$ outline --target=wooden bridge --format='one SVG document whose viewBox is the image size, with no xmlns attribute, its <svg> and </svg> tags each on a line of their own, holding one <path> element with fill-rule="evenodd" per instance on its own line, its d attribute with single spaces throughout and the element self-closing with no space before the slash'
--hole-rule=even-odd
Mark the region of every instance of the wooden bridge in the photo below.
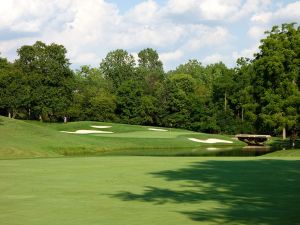
<svg viewBox="0 0 300 225">
<path fill-rule="evenodd" d="M 264 146 L 264 142 L 265 142 L 272 136 L 268 135 L 259 135 L 243 134 L 239 134 L 235 136 L 239 140 L 244 142 L 248 144 L 248 146 Z"/>
</svg>

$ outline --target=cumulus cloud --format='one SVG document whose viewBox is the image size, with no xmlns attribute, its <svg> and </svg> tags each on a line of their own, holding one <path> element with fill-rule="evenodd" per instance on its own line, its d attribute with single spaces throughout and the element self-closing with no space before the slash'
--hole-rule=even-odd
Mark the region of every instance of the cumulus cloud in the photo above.
<svg viewBox="0 0 300 225">
<path fill-rule="evenodd" d="M 233 21 L 242 19 L 246 17 L 248 17 L 254 13 L 257 13 L 262 11 L 268 8 L 269 5 L 270 7 L 271 1 L 272 0 L 246 0 L 244 4 L 241 5 L 237 13 L 231 15 L 230 20 Z"/>
<path fill-rule="evenodd" d="M 148 0 L 137 5 L 131 10 L 126 14 L 126 16 L 130 21 L 134 21 L 135 23 L 146 24 L 153 24 L 158 23 L 161 19 L 161 14 L 159 6 L 156 2 L 152 0 Z"/>
<path fill-rule="evenodd" d="M 20 32 L 36 32 L 34 37 L 30 37 L 33 41 L 37 40 L 41 40 L 47 43 L 55 42 L 65 45 L 68 50 L 72 61 L 80 63 L 80 59 L 85 59 L 89 58 L 93 63 L 96 59 L 91 59 L 91 55 L 96 56 L 99 51 L 97 48 L 101 49 L 111 38 L 111 32 L 120 23 L 120 17 L 118 13 L 118 9 L 115 5 L 107 3 L 103 0 L 91 0 L 87 1 L 73 0 L 40 1 L 28 0 L 29 1 L 14 0 L 11 7 L 9 3 L 6 9 L 1 7 L 2 11 L 8 10 L 13 15 L 7 18 L 5 23 L 0 24 L 0 30 L 6 28 L 11 32 L 17 31 Z M 17 36 L 11 41 L 22 45 L 28 43 L 27 39 L 21 39 Z M 16 50 L 14 45 L 8 45 L 4 49 L 0 49 L 0 51 L 7 52 L 10 50 Z M 1 15 L 5 17 L 6 15 Z"/>
<path fill-rule="evenodd" d="M 257 12 L 251 17 L 250 22 L 252 23 L 247 33 L 251 38 L 258 40 L 264 37 L 264 32 L 268 30 L 270 30 L 273 25 L 278 25 L 282 23 L 300 22 L 300 1 L 296 1 L 285 5 L 279 4 L 281 5 L 277 5 L 277 9 L 273 11 L 261 11 Z"/>
<path fill-rule="evenodd" d="M 225 1 L 219 0 L 204 0 L 200 1 L 194 0 L 187 0 L 183 1 L 173 0 L 169 0 L 167 6 L 167 10 L 172 14 L 187 14 L 196 16 L 198 19 L 209 20 L 219 20 L 224 19 L 230 15 L 230 14 L 235 13 L 238 9 L 239 4 L 240 6 L 240 1 L 238 0 L 229 0 Z"/>
<path fill-rule="evenodd" d="M 121 10 L 113 1 L 101 0 L 55 0 L 51 1 L 45 0 L 11 0 L 1 2 L 0 13 L 0 52 L 11 59 L 16 58 L 16 49 L 25 44 L 33 44 L 37 39 L 49 43 L 55 42 L 63 45 L 67 48 L 70 61 L 76 65 L 89 64 L 96 66 L 108 52 L 120 48 L 124 49 L 130 52 L 138 52 L 144 48 L 151 47 L 161 52 L 161 59 L 169 68 L 175 62 L 195 57 L 210 62 L 221 59 L 229 62 L 233 55 L 249 54 L 247 50 L 252 48 L 262 36 L 264 31 L 270 28 L 273 23 L 300 21 L 300 1 L 295 1 L 289 4 L 273 7 L 271 0 L 188 0 L 183 1 L 175 0 L 169 0 L 162 3 L 155 0 L 142 0 L 137 4 L 125 11 Z M 247 38 L 251 38 L 248 45 L 240 47 L 238 43 Z M 244 34 L 239 34 L 240 30 L 245 30 Z M 6 34 L 1 36 L 1 32 Z"/>
<path fill-rule="evenodd" d="M 189 29 L 191 38 L 187 41 L 185 45 L 185 49 L 192 51 L 198 50 L 203 47 L 212 46 L 216 46 L 230 41 L 231 36 L 228 30 L 224 28 L 219 26 L 217 27 L 211 27 L 205 26 L 193 25 L 189 27 Z"/>
<path fill-rule="evenodd" d="M 223 55 L 216 53 L 217 54 L 213 54 L 206 57 L 202 60 L 203 64 L 206 65 L 216 63 L 223 61 L 223 62 L 225 61 L 225 57 Z"/>
<path fill-rule="evenodd" d="M 259 49 L 259 44 L 257 43 L 248 48 L 243 49 L 239 51 L 234 51 L 232 54 L 232 59 L 236 62 L 237 59 L 242 57 L 247 58 L 253 59 L 252 58 L 254 57 L 254 53 L 257 53 Z"/>
<path fill-rule="evenodd" d="M 277 20 L 281 21 L 283 20 L 291 22 L 299 22 L 300 20 L 300 1 L 296 1 L 296 2 L 291 3 L 278 9 L 277 11 L 273 13 L 273 19 L 279 21 Z"/>
<path fill-rule="evenodd" d="M 43 0 L 39 1 L 29 0 L 27 1 L 15 0 L 1 2 L 0 13 L 0 29 L 8 29 L 14 31 L 37 32 L 43 30 L 44 27 L 49 26 L 57 20 L 62 19 L 62 12 L 63 14 L 63 21 L 58 22 L 63 22 L 68 19 L 68 10 L 72 2 L 67 0 L 58 1 L 60 0 L 51 1 L 47 1 Z"/>
<path fill-rule="evenodd" d="M 256 14 L 251 17 L 251 21 L 255 23 L 261 24 L 265 24 L 269 23 L 272 18 L 272 13 L 270 12 L 262 12 L 257 14 Z"/>
<path fill-rule="evenodd" d="M 250 29 L 248 31 L 248 35 L 252 38 L 258 40 L 260 40 L 263 36 L 264 38 L 264 32 L 266 31 L 266 27 L 262 26 L 252 26 L 254 27 L 250 27 Z"/>
<path fill-rule="evenodd" d="M 169 52 L 165 52 L 160 54 L 160 59 L 161 59 L 163 63 L 167 63 L 171 61 L 175 61 L 181 59 L 183 55 L 183 52 L 180 50 L 175 50 L 177 51 Z"/>
<path fill-rule="evenodd" d="M 180 57 L 187 51 L 195 51 L 207 45 L 214 45 L 222 42 L 228 37 L 228 31 L 220 26 L 214 27 L 199 24 L 179 23 L 174 22 L 165 9 L 171 6 L 173 11 L 176 12 L 179 2 L 171 1 L 166 6 L 159 6 L 155 1 L 151 0 L 145 1 L 138 4 L 124 14 L 121 13 L 115 4 L 109 3 L 103 0 L 91 0 L 87 1 L 73 0 L 53 1 L 55 2 L 27 0 L 26 3 L 29 7 L 25 7 L 25 2 L 20 0 L 13 0 L 13 4 L 8 3 L 3 7 L 1 12 L 18 12 L 10 15 L 2 14 L 0 29 L 8 28 L 11 31 L 36 32 L 35 36 L 31 39 L 41 40 L 47 43 L 55 42 L 63 44 L 69 51 L 69 56 L 72 62 L 79 64 L 89 62 L 92 64 L 102 59 L 108 51 L 118 48 L 123 48 L 127 50 L 134 51 L 138 48 L 149 47 L 159 48 L 164 53 L 161 58 L 167 61 Z M 218 11 L 214 13 L 219 17 L 228 13 L 233 2 L 224 4 L 217 1 L 210 2 L 205 0 L 199 7 L 204 17 L 210 17 L 210 7 L 220 4 Z M 0 50 L 7 53 L 10 50 L 15 50 L 16 46 L 11 44 Z M 19 37 L 11 41 L 21 45 L 29 43 Z M 170 50 L 175 47 L 182 50 Z M 189 3 L 196 4 L 197 0 Z M 223 9 L 226 11 L 221 13 Z"/>
</svg>

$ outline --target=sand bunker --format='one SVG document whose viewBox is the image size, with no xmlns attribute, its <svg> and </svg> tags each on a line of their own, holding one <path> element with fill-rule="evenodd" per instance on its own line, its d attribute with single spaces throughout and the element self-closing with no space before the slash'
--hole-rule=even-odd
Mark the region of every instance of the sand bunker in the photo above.
<svg viewBox="0 0 300 225">
<path fill-rule="evenodd" d="M 165 132 L 169 130 L 155 128 L 148 128 L 148 130 L 155 131 L 160 131 Z"/>
<path fill-rule="evenodd" d="M 74 134 L 110 134 L 114 132 L 105 131 L 93 130 L 78 130 L 74 132 L 62 131 L 59 132 Z"/>
<path fill-rule="evenodd" d="M 110 128 L 113 126 L 98 126 L 94 125 L 90 127 L 95 128 L 102 129 Z"/>
<path fill-rule="evenodd" d="M 218 148 L 206 148 L 206 150 L 211 151 L 215 151 L 220 149 Z"/>
<path fill-rule="evenodd" d="M 233 143 L 232 141 L 228 141 L 219 139 L 212 139 L 202 140 L 194 138 L 187 138 L 190 140 L 195 142 L 204 143 L 212 144 L 215 143 Z"/>
</svg>

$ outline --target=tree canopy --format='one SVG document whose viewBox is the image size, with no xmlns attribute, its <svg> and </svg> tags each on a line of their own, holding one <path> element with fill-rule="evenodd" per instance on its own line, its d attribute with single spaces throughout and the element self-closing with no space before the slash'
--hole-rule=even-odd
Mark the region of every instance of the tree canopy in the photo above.
<svg viewBox="0 0 300 225">
<path fill-rule="evenodd" d="M 71 71 L 69 60 L 66 56 L 67 51 L 64 46 L 53 43 L 48 45 L 40 41 L 32 45 L 24 45 L 17 50 L 18 57 L 13 63 L 0 56 L 0 114 L 23 119 L 40 119 L 44 121 L 60 121 L 67 116 L 71 120 L 95 120 L 175 127 L 180 127 L 198 131 L 214 133 L 265 133 L 275 135 L 284 134 L 291 135 L 299 132 L 300 98 L 299 86 L 300 62 L 300 27 L 293 23 L 273 27 L 260 42 L 259 50 L 252 59 L 244 58 L 239 58 L 235 67 L 230 69 L 222 62 L 206 65 L 195 59 L 191 59 L 172 70 L 165 72 L 157 51 L 151 48 L 142 49 L 137 55 L 136 59 L 125 50 L 119 49 L 109 52 L 96 68 L 84 64 L 76 71 Z"/>
</svg>

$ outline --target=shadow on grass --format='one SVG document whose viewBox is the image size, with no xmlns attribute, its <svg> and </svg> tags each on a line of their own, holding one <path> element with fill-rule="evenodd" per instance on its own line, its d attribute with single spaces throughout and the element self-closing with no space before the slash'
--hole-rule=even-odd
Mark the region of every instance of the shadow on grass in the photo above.
<svg viewBox="0 0 300 225">
<path fill-rule="evenodd" d="M 215 161 L 206 161 L 192 164 L 187 167 L 176 170 L 162 171 L 151 174 L 152 176 L 166 180 L 170 182 L 180 182 L 179 188 L 174 188 L 150 186 L 146 187 L 144 193 L 138 194 L 127 192 L 122 192 L 113 196 L 124 201 L 141 201 L 156 204 L 162 204 L 169 203 L 178 204 L 178 213 L 182 213 L 195 221 L 219 224 L 300 224 L 300 215 L 299 211 L 300 199 L 300 161 L 275 160 L 271 159 L 265 159 L 263 160 L 245 160 L 241 161 L 237 160 L 225 161 L 221 160 Z M 195 211 L 184 211 L 185 204 L 194 204 Z M 210 206 L 212 202 L 217 204 Z"/>
</svg>

